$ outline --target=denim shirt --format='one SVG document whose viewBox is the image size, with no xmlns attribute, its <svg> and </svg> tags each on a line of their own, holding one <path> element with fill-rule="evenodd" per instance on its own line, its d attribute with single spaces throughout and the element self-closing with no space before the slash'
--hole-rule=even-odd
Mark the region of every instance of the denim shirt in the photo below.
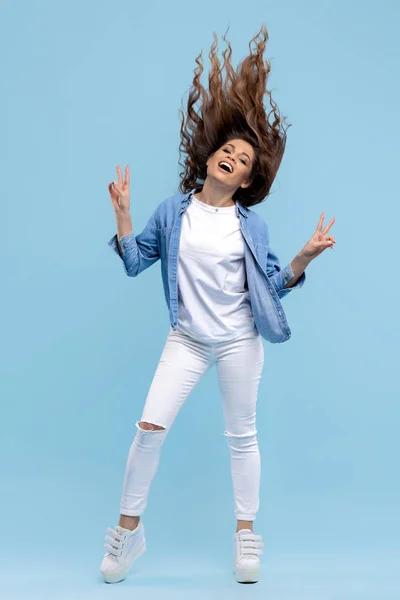
<svg viewBox="0 0 400 600">
<path fill-rule="evenodd" d="M 295 289 L 301 288 L 306 278 L 304 271 L 294 287 L 284 289 L 285 284 L 294 276 L 290 264 L 282 269 L 277 256 L 269 245 L 269 232 L 267 224 L 258 213 L 236 201 L 236 214 L 240 221 L 240 228 L 245 241 L 245 261 L 247 285 L 254 319 L 257 329 L 262 337 L 272 343 L 284 342 L 290 338 L 291 332 L 280 300 Z M 194 189 L 185 194 L 177 193 L 160 203 L 152 215 L 143 231 L 136 236 L 131 232 L 121 237 L 119 245 L 117 235 L 113 236 L 108 244 L 122 260 L 125 272 L 129 277 L 135 277 L 160 259 L 165 298 L 172 328 L 176 331 L 178 318 L 178 279 L 179 249 L 182 215 L 189 205 L 195 192 Z"/>
</svg>

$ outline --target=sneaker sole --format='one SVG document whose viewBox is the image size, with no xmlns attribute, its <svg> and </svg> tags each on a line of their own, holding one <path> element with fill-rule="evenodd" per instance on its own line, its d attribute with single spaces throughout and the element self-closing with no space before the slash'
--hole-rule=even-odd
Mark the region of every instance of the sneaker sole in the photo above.
<svg viewBox="0 0 400 600">
<path fill-rule="evenodd" d="M 108 583 L 117 583 L 123 580 L 128 572 L 134 561 L 143 555 L 146 549 L 146 542 L 147 541 L 143 540 L 128 557 L 126 563 L 119 568 L 111 572 L 101 571 L 105 582 Z"/>
<path fill-rule="evenodd" d="M 245 569 L 241 570 L 237 569 L 234 572 L 236 579 L 237 583 L 254 583 L 258 582 L 259 578 L 259 568 L 254 568 L 256 569 Z"/>
</svg>

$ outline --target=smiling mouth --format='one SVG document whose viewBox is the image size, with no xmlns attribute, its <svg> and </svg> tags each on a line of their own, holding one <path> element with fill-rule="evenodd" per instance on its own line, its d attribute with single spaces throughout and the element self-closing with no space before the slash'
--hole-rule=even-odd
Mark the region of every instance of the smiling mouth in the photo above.
<svg viewBox="0 0 400 600">
<path fill-rule="evenodd" d="M 219 169 L 226 173 L 232 174 L 233 170 L 233 167 L 224 161 L 221 161 L 218 165 Z"/>
</svg>

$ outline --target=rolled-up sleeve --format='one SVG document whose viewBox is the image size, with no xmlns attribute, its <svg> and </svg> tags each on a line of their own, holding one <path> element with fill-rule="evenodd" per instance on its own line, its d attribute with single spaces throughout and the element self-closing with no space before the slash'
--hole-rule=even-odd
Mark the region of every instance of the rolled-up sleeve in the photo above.
<svg viewBox="0 0 400 600">
<path fill-rule="evenodd" d="M 158 245 L 157 226 L 157 208 L 148 221 L 147 225 L 142 232 L 135 236 L 133 231 L 121 237 L 118 245 L 118 238 L 116 233 L 107 243 L 115 253 L 121 258 L 125 272 L 129 277 L 135 277 L 148 268 L 160 258 Z"/>
<path fill-rule="evenodd" d="M 279 298 L 283 298 L 293 290 L 301 288 L 306 280 L 306 275 L 304 271 L 294 286 L 285 289 L 285 286 L 294 276 L 290 263 L 283 268 L 281 267 L 279 258 L 272 248 L 268 245 L 268 250 L 266 270 L 268 276 L 277 291 Z M 264 222 L 266 230 L 266 238 L 269 243 L 269 233 L 267 224 Z"/>
<path fill-rule="evenodd" d="M 294 286 L 285 289 L 285 286 L 294 276 L 290 263 L 282 269 L 278 257 L 270 247 L 269 249 L 267 263 L 267 273 L 277 292 L 279 297 L 282 298 L 289 294 L 293 290 L 301 288 L 306 280 L 306 275 L 304 271 Z"/>
</svg>

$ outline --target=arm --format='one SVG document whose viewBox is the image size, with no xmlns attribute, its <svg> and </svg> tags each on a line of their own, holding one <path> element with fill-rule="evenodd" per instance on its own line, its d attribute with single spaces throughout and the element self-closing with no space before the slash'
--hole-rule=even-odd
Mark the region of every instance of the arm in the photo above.
<svg viewBox="0 0 400 600">
<path fill-rule="evenodd" d="M 267 274 L 274 286 L 278 294 L 279 298 L 283 298 L 294 289 L 298 289 L 302 287 L 306 279 L 305 268 L 307 264 L 297 255 L 294 260 L 283 269 L 281 268 L 279 259 L 271 247 L 268 248 L 267 267 Z"/>
<path fill-rule="evenodd" d="M 305 270 L 308 265 L 310 261 L 305 257 L 304 257 L 300 251 L 292 261 L 290 265 L 293 273 L 293 278 L 286 283 L 285 289 L 295 286 L 300 279 L 304 273 L 303 283 L 305 279 Z"/>
<path fill-rule="evenodd" d="M 283 298 L 287 295 L 294 289 L 298 289 L 302 287 L 306 279 L 306 276 L 304 270 L 306 265 L 303 266 L 303 262 L 295 259 L 283 269 L 281 267 L 279 258 L 269 244 L 270 239 L 269 230 L 267 223 L 263 221 L 265 231 L 264 235 L 268 248 L 266 271 L 269 278 L 273 284 L 278 294 L 279 298 Z"/>
<path fill-rule="evenodd" d="M 334 248 L 336 241 L 331 235 L 326 235 L 335 221 L 335 217 L 331 219 L 327 226 L 323 229 L 324 213 L 321 213 L 319 222 L 315 231 L 310 239 L 303 248 L 286 268 L 281 271 L 278 260 L 273 251 L 269 249 L 267 264 L 267 272 L 273 280 L 279 296 L 283 297 L 293 289 L 301 287 L 306 279 L 305 274 L 305 269 L 310 263 L 313 260 L 329 247 Z M 267 240 L 269 239 L 267 226 Z"/>
<path fill-rule="evenodd" d="M 145 228 L 141 233 L 135 236 L 132 230 L 131 218 L 129 212 L 122 215 L 117 215 L 117 228 L 118 234 L 114 235 L 108 243 L 108 244 L 122 260 L 125 272 L 128 276 L 135 277 L 152 265 L 160 258 L 158 248 L 157 225 L 158 206 L 149 219 Z"/>
</svg>

